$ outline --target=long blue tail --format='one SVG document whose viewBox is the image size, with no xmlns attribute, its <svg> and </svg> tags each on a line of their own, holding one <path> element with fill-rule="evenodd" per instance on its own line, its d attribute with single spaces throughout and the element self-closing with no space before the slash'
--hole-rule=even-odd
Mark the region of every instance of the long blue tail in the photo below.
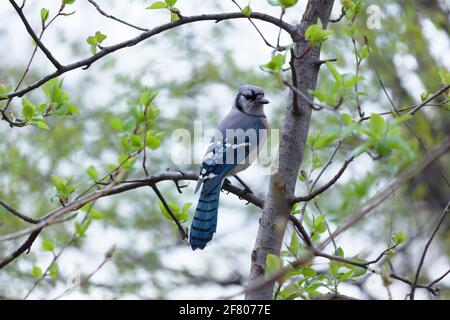
<svg viewBox="0 0 450 320">
<path fill-rule="evenodd" d="M 198 248 L 203 249 L 210 240 L 211 241 L 216 230 L 217 222 L 217 216 L 219 201 L 221 186 L 220 182 L 214 189 L 208 190 L 203 186 L 190 230 L 189 242 L 193 250 Z"/>
</svg>

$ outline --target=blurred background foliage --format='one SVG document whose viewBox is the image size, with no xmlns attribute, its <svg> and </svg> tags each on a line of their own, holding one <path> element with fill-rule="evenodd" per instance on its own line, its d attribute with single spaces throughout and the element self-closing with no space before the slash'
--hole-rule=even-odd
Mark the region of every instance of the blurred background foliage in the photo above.
<svg viewBox="0 0 450 320">
<path fill-rule="evenodd" d="M 173 30 L 120 53 L 109 56 L 84 71 L 65 74 L 63 88 L 80 111 L 79 115 L 48 118 L 49 131 L 34 127 L 10 128 L 6 122 L 0 123 L 0 199 L 37 218 L 59 206 L 50 175 L 72 178 L 79 191 L 91 182 L 86 170 L 93 165 L 101 176 L 109 171 L 108 164 L 117 162 L 117 156 L 123 152 L 116 120 L 124 124 L 130 122 L 139 106 L 139 94 L 148 87 L 160 93 L 154 102 L 160 111 L 150 128 L 161 133 L 161 147 L 148 151 L 150 174 L 171 170 L 198 170 L 195 165 L 177 166 L 171 162 L 170 132 L 178 128 L 193 129 L 193 119 L 200 120 L 213 128 L 230 107 L 236 87 L 245 82 L 263 87 L 272 103 L 268 112 L 272 128 L 279 128 L 288 90 L 257 67 L 270 59 L 270 48 L 258 51 L 256 56 L 243 59 L 242 38 L 237 35 L 245 28 L 253 43 L 262 42 L 248 23 L 230 21 L 196 27 L 192 25 Z M 76 298 L 214 298 L 237 292 L 246 279 L 260 211 L 251 205 L 246 206 L 232 195 L 222 195 L 219 224 L 232 225 L 219 231 L 218 240 L 201 253 L 191 251 L 178 237 L 175 226 L 161 214 L 157 199 L 150 189 L 143 188 L 95 202 L 94 208 L 102 215 L 93 220 L 85 235 L 74 240 L 58 260 L 58 276 L 45 278 L 32 293 L 33 298 L 51 298 L 61 293 L 78 270 L 87 275 L 102 261 L 103 254 L 115 243 L 116 249 L 112 262 L 99 271 L 83 288 L 67 297 Z M 381 13 L 381 29 L 367 29 L 365 11 L 358 25 L 368 37 L 379 74 L 397 106 L 404 107 L 414 104 L 424 92 L 434 92 L 443 85 L 438 70 L 450 68 L 448 57 L 450 33 L 448 1 L 386 1 L 368 0 L 366 5 L 378 5 Z M 417 252 L 421 250 L 434 222 L 448 201 L 449 191 L 436 166 L 432 166 L 398 191 L 371 216 L 356 226 L 338 242 L 348 254 L 375 256 L 389 245 L 393 232 L 401 230 L 410 237 L 392 261 L 398 274 L 412 276 L 418 262 Z M 400 134 L 410 145 L 414 155 L 410 158 L 400 151 L 377 160 L 364 155 L 354 163 L 338 185 L 317 200 L 332 227 L 355 210 L 406 166 L 425 155 L 415 137 L 402 125 Z M 41 246 L 45 239 L 52 239 L 56 252 L 68 242 L 84 215 L 80 213 L 75 219 L 46 229 L 28 253 L 0 271 L 0 297 L 21 298 L 34 284 L 33 265 L 45 270 L 53 256 Z M 449 134 L 450 119 L 445 110 L 427 106 L 410 121 L 430 150 Z M 345 20 L 329 25 L 334 33 L 324 45 L 322 57 L 338 59 L 335 65 L 338 70 L 355 74 L 355 65 L 352 43 L 344 34 Z M 448 218 L 430 251 L 420 282 L 427 282 L 443 273 L 449 265 L 450 232 Z M 389 104 L 367 59 L 360 67 L 365 80 L 360 83 L 362 108 L 365 113 L 389 111 Z M 75 59 L 89 55 L 84 35 L 74 36 L 66 31 L 64 18 L 47 35 L 58 48 L 63 46 L 67 56 Z M 341 292 L 361 298 L 387 298 L 380 281 L 366 275 L 340 287 Z M 192 183 L 179 194 L 172 182 L 163 182 L 160 188 L 169 202 L 180 206 L 194 201 L 188 212 L 192 218 L 195 205 Z M 23 59 L 11 59 L 6 63 L 0 63 L 0 82 L 15 84 L 24 70 Z M 310 130 L 312 134 L 337 124 L 336 115 L 315 110 Z M 1 33 L 11 32 L 20 25 L 8 4 L 2 2 L 0 9 L 2 20 Z M 0 209 L 0 233 L 4 234 L 26 227 L 25 223 Z M 256 194 L 265 195 L 269 177 L 253 177 L 254 172 L 247 175 Z M 27 3 L 26 14 L 36 16 L 41 6 L 55 10 L 47 0 Z M 47 73 L 38 60 L 25 80 L 30 83 Z M 0 243 L 0 257 L 4 257 L 20 245 L 20 240 Z M 357 118 L 355 102 L 350 98 L 338 109 Z M 402 284 L 392 283 L 393 298 L 402 299 L 409 288 Z M 206 4 L 209 11 L 234 10 L 232 6 L 218 1 Z M 300 19 L 304 3 L 290 10 L 287 20 L 295 22 Z M 143 174 L 139 158 L 129 171 L 129 177 L 140 178 Z M 100 2 L 105 11 L 120 13 L 121 4 Z M 354 146 L 350 140 L 344 144 L 338 159 L 343 161 Z M 13 44 L 10 37 L 2 37 L 0 45 L 5 56 Z M 157 12 L 143 12 L 147 17 L 140 19 L 145 25 L 157 25 L 151 19 Z M 27 95 L 29 101 L 43 101 L 41 89 Z M 301 169 L 309 171 L 313 163 L 310 149 Z M 441 165 L 450 176 L 450 156 L 440 158 Z M 318 86 L 332 77 L 323 65 Z M 448 298 L 450 282 L 444 280 L 440 298 Z M 76 15 L 83 15 L 91 6 L 78 4 Z M 317 153 L 325 162 L 332 149 L 323 149 Z M 318 262 L 313 268 L 319 273 L 327 270 L 326 264 Z M 20 115 L 20 100 L 14 99 L 12 108 Z M 142 9 L 149 3 L 132 0 L 132 5 Z M 26 41 L 23 56 L 31 54 L 31 45 Z M 98 19 L 100 28 L 114 21 Z M 332 15 L 339 15 L 341 5 L 337 2 Z M 317 214 L 312 204 L 307 207 L 308 214 Z M 363 37 L 357 37 L 358 48 L 364 45 Z M 306 189 L 300 180 L 298 194 Z M 184 3 L 191 13 L 196 6 Z M 331 169 L 337 170 L 340 161 L 335 161 Z M 422 298 L 433 298 L 422 291 Z M 133 16 L 127 14 L 124 18 L 133 21 Z M 183 13 L 183 0 L 178 0 Z M 258 3 L 263 9 L 274 10 Z M 200 5 L 195 13 L 203 12 Z"/>
</svg>

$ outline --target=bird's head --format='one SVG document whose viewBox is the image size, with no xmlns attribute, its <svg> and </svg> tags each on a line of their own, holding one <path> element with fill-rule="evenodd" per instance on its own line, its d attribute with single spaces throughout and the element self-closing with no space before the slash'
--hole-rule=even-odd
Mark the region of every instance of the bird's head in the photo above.
<svg viewBox="0 0 450 320">
<path fill-rule="evenodd" d="M 234 106 L 240 111 L 248 114 L 257 116 L 264 115 L 264 111 L 263 108 L 264 104 L 268 104 L 269 102 L 266 98 L 265 100 L 264 92 L 261 88 L 251 85 L 243 85 L 239 87 L 238 93 L 236 97 Z"/>
</svg>

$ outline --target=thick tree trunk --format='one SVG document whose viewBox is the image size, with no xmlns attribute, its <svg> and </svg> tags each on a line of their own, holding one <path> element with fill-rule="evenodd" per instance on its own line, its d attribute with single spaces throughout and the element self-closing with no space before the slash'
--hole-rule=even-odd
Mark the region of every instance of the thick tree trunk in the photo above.
<svg viewBox="0 0 450 320">
<path fill-rule="evenodd" d="M 295 187 L 300 166 L 303 158 L 312 110 L 305 100 L 298 96 L 294 100 L 294 95 L 291 91 L 288 99 L 288 107 L 285 112 L 279 149 L 279 165 L 278 172 L 271 177 L 269 190 L 265 204 L 259 224 L 259 229 L 254 250 L 251 257 L 251 266 L 249 282 L 264 275 L 266 257 L 269 252 L 279 256 L 288 218 L 291 210 L 291 200 L 294 196 Z M 306 49 L 309 43 L 304 39 L 304 34 L 309 25 L 316 23 L 319 17 L 325 27 L 327 25 L 334 2 L 334 0 L 309 0 L 301 22 L 298 26 L 297 34 L 294 38 L 296 55 L 300 56 Z M 308 91 L 315 88 L 320 67 L 320 47 L 315 47 L 301 58 L 294 60 L 293 78 L 297 80 L 296 87 L 309 96 Z M 269 283 L 265 287 L 246 293 L 246 299 L 261 299 L 265 300 L 272 299 L 274 283 Z M 293 106 L 296 101 L 297 106 Z"/>
</svg>

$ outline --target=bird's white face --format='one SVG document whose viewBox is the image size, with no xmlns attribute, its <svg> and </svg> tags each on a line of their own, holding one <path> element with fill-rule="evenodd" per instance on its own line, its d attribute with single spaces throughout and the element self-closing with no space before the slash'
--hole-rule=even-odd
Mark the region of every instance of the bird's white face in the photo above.
<svg viewBox="0 0 450 320">
<path fill-rule="evenodd" d="M 251 115 L 255 115 L 259 116 L 264 114 L 263 105 L 270 103 L 266 98 L 265 100 L 264 91 L 260 88 L 255 86 L 249 85 L 244 85 L 239 88 L 238 94 L 236 98 L 235 105 L 236 108 L 243 112 Z"/>
</svg>

